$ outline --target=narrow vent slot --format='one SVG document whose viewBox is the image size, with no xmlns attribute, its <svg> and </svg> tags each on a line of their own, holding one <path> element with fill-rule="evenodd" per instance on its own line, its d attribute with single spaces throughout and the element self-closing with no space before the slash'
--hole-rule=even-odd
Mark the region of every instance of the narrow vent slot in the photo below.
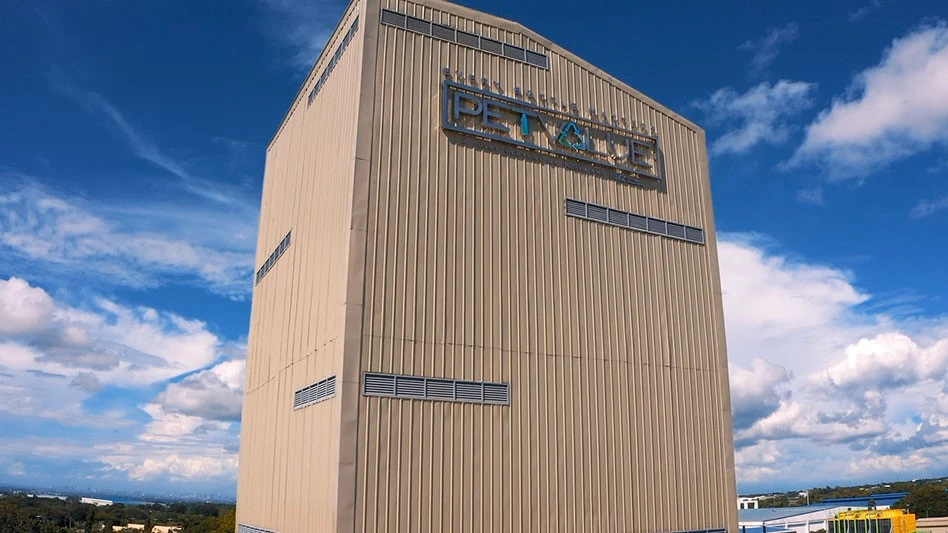
<svg viewBox="0 0 948 533">
<path fill-rule="evenodd" d="M 335 394 L 335 376 L 331 376 L 318 382 L 294 392 L 294 409 L 298 409 L 332 398 Z"/>
<path fill-rule="evenodd" d="M 433 37 L 444 41 L 455 42 L 461 45 L 518 61 L 545 69 L 549 69 L 549 58 L 545 54 L 476 34 L 460 30 L 448 25 L 411 16 L 388 9 L 381 9 L 381 24 L 405 29 Z"/>
<path fill-rule="evenodd" d="M 648 218 L 648 231 L 654 233 L 662 235 L 666 235 L 666 222 L 662 220 L 653 218 Z"/>
<path fill-rule="evenodd" d="M 431 23 L 425 20 L 418 18 L 409 16 L 407 19 L 406 29 L 427 35 L 431 35 Z"/>
<path fill-rule="evenodd" d="M 431 399 L 454 400 L 454 382 L 449 380 L 431 379 L 427 379 L 426 398 Z"/>
<path fill-rule="evenodd" d="M 424 378 L 405 376 L 398 376 L 396 379 L 395 396 L 402 397 L 425 398 L 425 382 Z"/>
<path fill-rule="evenodd" d="M 636 229 L 642 231 L 647 231 L 647 217 L 642 216 L 634 214 L 630 214 L 629 219 L 629 228 Z"/>
<path fill-rule="evenodd" d="M 628 227 L 628 213 L 611 209 L 608 209 L 608 222 L 611 224 L 624 227 Z"/>
<path fill-rule="evenodd" d="M 438 401 L 448 401 L 472 403 L 510 405 L 509 384 L 503 383 L 470 381 L 375 373 L 365 373 L 363 379 L 363 395 L 368 396 L 380 396 L 407 399 Z"/>
<path fill-rule="evenodd" d="M 238 524 L 237 533 L 277 533 L 276 531 L 264 529 L 246 525 L 247 524 Z"/>
<path fill-rule="evenodd" d="M 592 220 L 603 222 L 608 222 L 608 210 L 603 207 L 591 204 L 587 204 L 587 217 Z"/>
<path fill-rule="evenodd" d="M 465 46 L 473 48 L 480 48 L 480 38 L 478 35 L 462 31 L 458 29 L 456 37 L 458 43 Z"/>
<path fill-rule="evenodd" d="M 431 32 L 432 36 L 439 39 L 454 42 L 456 39 L 455 29 L 449 26 L 439 24 L 435 23 L 432 23 Z"/>
<path fill-rule="evenodd" d="M 406 24 L 406 15 L 389 10 L 383 8 L 381 16 L 381 21 L 383 24 L 395 26 L 404 28 Z"/>
<path fill-rule="evenodd" d="M 480 48 L 485 51 L 494 54 L 499 55 L 503 55 L 503 43 L 499 41 L 488 38 L 482 36 L 480 40 Z"/>
<path fill-rule="evenodd" d="M 667 233 L 669 237 L 680 239 L 685 239 L 685 226 L 677 223 L 667 222 Z"/>
<path fill-rule="evenodd" d="M 372 396 L 395 396 L 395 376 L 383 374 L 366 374 L 364 378 L 364 394 Z"/>
<path fill-rule="evenodd" d="M 701 244 L 705 244 L 704 232 L 702 229 L 690 227 L 686 227 L 685 230 L 686 239 L 691 242 Z"/>
<path fill-rule="evenodd" d="M 526 50 L 526 62 L 535 66 L 545 69 L 549 68 L 548 62 L 548 58 L 546 55 L 529 50 Z"/>
<path fill-rule="evenodd" d="M 483 389 L 484 402 L 489 403 L 498 403 L 505 404 L 509 403 L 509 385 L 503 384 L 485 383 Z"/>
<path fill-rule="evenodd" d="M 504 44 L 503 49 L 503 56 L 520 61 L 525 61 L 525 50 L 519 47 L 507 44 Z"/>
<path fill-rule="evenodd" d="M 455 394 L 458 401 L 479 402 L 483 402 L 483 384 L 475 382 L 457 382 L 455 386 L 456 390 Z"/>
<path fill-rule="evenodd" d="M 566 198 L 564 202 L 565 215 L 569 216 L 583 218 L 632 230 L 655 234 L 674 239 L 683 240 L 697 244 L 705 244 L 704 230 L 678 223 L 604 207 L 570 198 Z"/>
<path fill-rule="evenodd" d="M 586 203 L 570 199 L 566 199 L 566 211 L 567 215 L 581 217 L 586 217 Z"/>
</svg>

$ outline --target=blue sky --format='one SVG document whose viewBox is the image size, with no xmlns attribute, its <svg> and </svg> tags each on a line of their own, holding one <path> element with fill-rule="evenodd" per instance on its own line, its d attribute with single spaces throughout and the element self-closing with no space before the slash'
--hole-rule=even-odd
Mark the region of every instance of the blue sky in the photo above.
<svg viewBox="0 0 948 533">
<path fill-rule="evenodd" d="M 239 0 L 233 3 L 0 1 L 1 66 L 0 103 L 0 483 L 146 490 L 158 493 L 234 492 L 253 255 L 265 146 L 345 5 L 321 0 Z M 948 18 L 943 2 L 863 0 L 832 2 L 658 2 L 547 2 L 542 10 L 528 2 L 465 0 L 466 5 L 521 22 L 707 128 L 724 291 L 740 489 L 752 491 L 948 474 L 948 312 L 944 238 L 948 224 Z"/>
</svg>

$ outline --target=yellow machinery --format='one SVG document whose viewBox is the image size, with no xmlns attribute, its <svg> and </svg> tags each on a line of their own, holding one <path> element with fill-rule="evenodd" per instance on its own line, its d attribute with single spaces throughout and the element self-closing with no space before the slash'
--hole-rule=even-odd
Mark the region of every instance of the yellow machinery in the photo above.
<svg viewBox="0 0 948 533">
<path fill-rule="evenodd" d="M 865 510 L 841 512 L 833 519 L 829 520 L 829 528 L 827 533 L 914 533 L 916 529 L 916 516 L 901 509 L 888 509 L 886 510 Z"/>
</svg>

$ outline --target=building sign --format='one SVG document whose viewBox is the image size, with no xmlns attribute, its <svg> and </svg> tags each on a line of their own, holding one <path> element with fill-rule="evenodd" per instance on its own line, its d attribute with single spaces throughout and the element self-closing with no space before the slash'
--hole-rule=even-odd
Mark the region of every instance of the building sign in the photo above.
<svg viewBox="0 0 948 533">
<path fill-rule="evenodd" d="M 640 179 L 661 180 L 661 174 L 658 170 L 658 141 L 653 132 L 633 131 L 616 125 L 590 120 L 576 114 L 537 105 L 530 102 L 508 97 L 473 85 L 466 85 L 446 78 L 442 86 L 442 129 L 542 152 L 554 156 L 572 159 L 607 170 L 610 176 L 629 183 L 640 183 Z"/>
</svg>

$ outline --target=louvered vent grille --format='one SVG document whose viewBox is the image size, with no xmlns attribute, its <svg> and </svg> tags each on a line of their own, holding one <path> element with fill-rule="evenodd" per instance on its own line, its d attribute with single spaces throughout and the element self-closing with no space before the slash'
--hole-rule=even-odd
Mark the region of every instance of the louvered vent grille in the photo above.
<svg viewBox="0 0 948 533">
<path fill-rule="evenodd" d="M 277 533 L 276 531 L 258 528 L 250 526 L 243 524 L 238 524 L 237 533 Z"/>
<path fill-rule="evenodd" d="M 433 23 L 432 22 L 431 35 L 439 39 L 453 42 L 456 41 L 455 33 L 455 29 L 449 26 Z"/>
<path fill-rule="evenodd" d="M 648 231 L 653 233 L 657 233 L 661 235 L 666 235 L 667 231 L 666 222 L 662 220 L 653 218 L 648 218 Z"/>
<path fill-rule="evenodd" d="M 661 235 L 665 237 L 697 244 L 705 244 L 704 232 L 702 229 L 641 215 L 608 208 L 594 204 L 568 198 L 565 201 L 565 214 L 569 216 L 608 224 L 614 226 Z"/>
<path fill-rule="evenodd" d="M 458 30 L 450 26 L 436 23 L 383 8 L 380 19 L 382 24 L 400 28 L 430 36 L 438 39 L 457 43 L 461 45 L 522 62 L 545 69 L 549 69 L 549 60 L 547 55 L 517 46 L 474 34 Z"/>
<path fill-rule="evenodd" d="M 566 200 L 566 213 L 573 216 L 586 217 L 586 204 L 583 202 L 579 202 L 575 200 Z"/>
<path fill-rule="evenodd" d="M 261 282 L 288 248 L 291 243 L 291 232 L 290 230 L 277 246 L 264 263 L 257 271 L 255 279 L 255 285 Z"/>
<path fill-rule="evenodd" d="M 377 396 L 410 399 L 508 405 L 510 400 L 509 393 L 509 384 L 503 383 L 468 381 L 400 375 L 372 373 L 365 373 L 363 380 L 363 395 L 368 396 Z"/>
<path fill-rule="evenodd" d="M 294 410 L 301 409 L 308 406 L 331 398 L 335 395 L 336 381 L 336 376 L 331 376 L 316 383 L 296 391 L 294 394 Z"/>
<path fill-rule="evenodd" d="M 408 17 L 407 20 L 406 29 L 412 31 L 429 35 L 431 34 L 431 23 L 425 20 L 413 17 Z"/>
<path fill-rule="evenodd" d="M 356 17 L 342 41 L 337 47 L 333 55 L 325 67 L 323 72 L 310 92 L 308 96 L 307 105 L 311 105 L 327 81 L 330 73 L 334 68 L 343 55 L 351 40 L 355 35 L 358 29 L 359 18 Z M 401 23 L 396 25 L 405 25 L 403 20 Z M 383 12 L 383 22 L 386 16 Z M 392 12 L 394 16 L 400 14 Z"/>
</svg>

